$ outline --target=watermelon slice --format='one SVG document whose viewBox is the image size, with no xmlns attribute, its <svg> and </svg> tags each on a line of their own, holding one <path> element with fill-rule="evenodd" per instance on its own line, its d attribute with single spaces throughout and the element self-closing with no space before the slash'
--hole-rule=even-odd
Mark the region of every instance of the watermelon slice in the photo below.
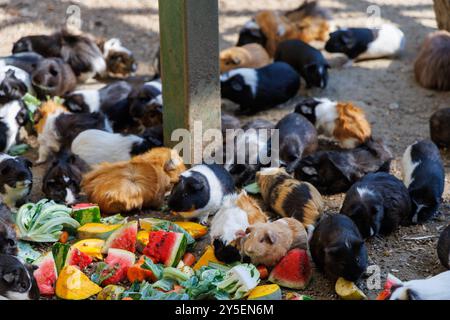
<svg viewBox="0 0 450 320">
<path fill-rule="evenodd" d="M 135 264 L 135 254 L 125 250 L 119 249 L 113 248 L 108 249 L 108 254 L 104 262 L 109 266 L 103 273 L 107 274 L 113 270 L 114 270 L 113 274 L 102 282 L 103 287 L 104 286 L 117 283 L 126 279 L 127 275 L 128 268 Z"/>
<path fill-rule="evenodd" d="M 306 250 L 300 249 L 297 248 L 289 251 L 274 268 L 270 274 L 269 279 L 270 282 L 277 284 L 283 287 L 294 289 L 304 289 L 310 282 L 312 275 L 312 270 Z"/>
<path fill-rule="evenodd" d="M 58 242 L 53 245 L 52 251 L 56 266 L 58 275 L 62 269 L 67 265 L 76 266 L 82 270 L 91 264 L 93 260 L 90 256 L 85 253 L 81 252 L 78 248 L 72 247 L 68 244 L 63 244 Z"/>
<path fill-rule="evenodd" d="M 55 293 L 55 287 L 57 279 L 57 271 L 55 263 L 52 252 L 51 251 L 37 259 L 33 264 L 39 268 L 33 272 L 33 274 L 38 286 L 41 295 L 46 296 L 53 296 Z"/>
<path fill-rule="evenodd" d="M 136 250 L 136 246 L 138 226 L 138 221 L 132 221 L 122 226 L 116 230 L 109 236 L 104 245 L 102 249 L 102 253 L 106 254 L 110 248 L 123 249 L 134 253 Z"/>
<path fill-rule="evenodd" d="M 162 263 L 168 267 L 175 267 L 179 262 L 186 251 L 187 243 L 186 237 L 183 233 L 160 231 L 151 231 L 149 237 L 149 241 L 143 253 L 150 258 L 156 263 Z"/>
<path fill-rule="evenodd" d="M 87 223 L 100 223 L 101 219 L 101 216 L 99 206 L 94 204 L 88 203 L 82 203 L 72 206 L 72 217 L 79 222 L 81 226 Z"/>
</svg>

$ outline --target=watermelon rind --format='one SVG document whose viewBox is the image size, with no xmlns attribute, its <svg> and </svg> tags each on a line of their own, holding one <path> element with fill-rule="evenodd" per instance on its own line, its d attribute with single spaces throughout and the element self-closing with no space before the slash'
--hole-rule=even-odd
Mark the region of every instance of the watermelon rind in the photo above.
<svg viewBox="0 0 450 320">
<path fill-rule="evenodd" d="M 57 271 L 57 274 L 59 274 L 63 268 L 65 266 L 66 262 L 67 255 L 70 249 L 70 245 L 68 244 L 64 244 L 60 242 L 56 242 L 53 246 L 52 248 L 52 252 L 56 267 Z"/>
<path fill-rule="evenodd" d="M 309 258 L 306 251 L 301 249 L 294 249 L 289 251 L 274 268 L 271 272 L 268 280 L 272 283 L 277 284 L 280 286 L 292 289 L 305 289 L 311 281 L 312 277 L 312 269 L 310 263 Z M 297 267 L 299 271 L 301 277 L 304 277 L 304 279 L 292 279 L 292 276 L 297 276 L 288 274 L 290 268 L 294 268 Z M 306 260 L 301 261 L 300 258 L 303 256 Z M 300 265 L 302 263 L 305 265 Z"/>
<path fill-rule="evenodd" d="M 72 217 L 79 222 L 81 226 L 88 223 L 100 223 L 101 221 L 101 217 L 100 210 L 98 206 L 94 204 L 80 204 L 80 205 L 79 209 L 77 206 L 72 207 Z"/>
<path fill-rule="evenodd" d="M 133 221 L 128 223 L 127 223 L 116 230 L 109 236 L 104 245 L 102 249 L 102 254 L 106 254 L 110 248 L 114 248 L 127 250 L 134 253 L 136 249 L 137 233 L 138 227 L 138 223 L 137 221 Z M 134 245 L 131 245 L 131 248 L 118 248 L 114 246 L 114 242 L 118 239 L 126 236 L 126 233 L 130 231 L 130 228 L 132 230 L 134 234 L 135 234 L 134 239 L 130 239 L 131 242 L 134 242 Z"/>
<path fill-rule="evenodd" d="M 187 246 L 187 240 L 184 234 L 180 233 L 176 233 L 176 240 L 173 246 L 174 249 L 177 248 L 177 250 L 172 250 L 171 254 L 169 257 L 168 261 L 164 262 L 166 266 L 176 267 L 179 262 L 182 258 L 186 250 Z"/>
</svg>

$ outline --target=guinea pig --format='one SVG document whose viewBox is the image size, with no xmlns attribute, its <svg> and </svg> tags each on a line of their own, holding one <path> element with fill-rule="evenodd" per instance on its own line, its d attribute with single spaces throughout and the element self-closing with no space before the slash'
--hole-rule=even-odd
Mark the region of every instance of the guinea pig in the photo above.
<svg viewBox="0 0 450 320">
<path fill-rule="evenodd" d="M 319 134 L 323 134 L 328 137 L 333 138 L 338 141 L 341 148 L 348 149 L 352 149 L 366 142 L 371 136 L 371 127 L 365 116 L 364 111 L 360 108 L 349 102 L 335 102 L 325 98 L 308 98 L 296 105 L 295 112 L 304 116 L 316 126 Z"/>
<path fill-rule="evenodd" d="M 44 57 L 60 57 L 61 53 L 62 41 L 60 33 L 55 33 L 50 35 L 36 35 L 26 36 L 21 38 L 16 42 L 13 45 L 12 53 L 15 54 L 27 52 L 34 52 Z"/>
<path fill-rule="evenodd" d="M 53 200 L 60 203 L 73 204 L 77 202 L 80 198 L 80 194 L 81 190 L 80 185 L 83 173 L 87 172 L 89 168 L 87 164 L 77 156 L 64 149 L 55 155 L 55 158 L 47 170 L 43 178 L 42 190 L 46 198 Z"/>
<path fill-rule="evenodd" d="M 290 249 L 299 248 L 308 250 L 308 237 L 304 226 L 298 220 L 291 218 L 283 218 L 273 222 L 261 223 L 257 223 L 248 227 L 246 231 L 246 235 L 243 241 L 242 247 L 243 254 L 251 259 L 252 264 L 257 265 L 261 264 L 270 267 L 275 266 L 287 253 Z"/>
<path fill-rule="evenodd" d="M 288 172 L 292 172 L 298 162 L 304 157 L 312 154 L 318 149 L 318 141 L 317 132 L 314 126 L 306 118 L 299 114 L 295 113 L 290 113 L 281 119 L 276 125 L 275 129 L 279 130 L 279 156 L 281 163 L 285 164 Z"/>
<path fill-rule="evenodd" d="M 322 88 L 326 88 L 328 81 L 328 70 L 330 66 L 320 51 L 301 40 L 293 39 L 291 40 L 287 40 L 280 43 L 277 48 L 274 57 L 274 61 L 279 61 L 286 62 L 294 68 L 306 82 L 307 88 L 315 87 Z"/>
<path fill-rule="evenodd" d="M 184 218 L 189 219 L 198 218 L 201 223 L 206 223 L 209 215 L 213 215 L 219 210 L 222 205 L 224 197 L 235 192 L 235 187 L 233 179 L 229 172 L 222 166 L 215 164 L 200 164 L 195 166 L 181 174 L 179 182 L 173 188 L 168 200 L 168 206 L 170 210 L 174 211 Z"/>
<path fill-rule="evenodd" d="M 450 225 L 444 229 L 439 238 L 437 246 L 437 251 L 440 261 L 445 268 L 450 269 Z"/>
<path fill-rule="evenodd" d="M 450 129 L 448 125 L 450 122 L 450 108 L 445 108 L 435 112 L 430 119 L 430 132 L 431 140 L 439 147 L 450 147 Z"/>
<path fill-rule="evenodd" d="M 25 105 L 22 100 L 15 100 L 8 102 L 0 107 L 0 152 L 8 152 L 11 147 L 21 140 L 20 129 L 22 127 L 26 124 L 29 119 L 27 110 Z"/>
<path fill-rule="evenodd" d="M 17 242 L 17 237 L 14 225 L 13 217 L 11 212 L 6 205 L 0 203 L 0 254 L 17 255 L 18 251 Z"/>
<path fill-rule="evenodd" d="M 265 48 L 267 40 L 266 36 L 262 33 L 262 32 L 259 26 L 255 21 L 253 18 L 252 20 L 248 21 L 240 31 L 239 34 L 238 41 L 236 45 L 237 46 L 242 46 L 253 43 L 258 44 Z"/>
<path fill-rule="evenodd" d="M 323 208 L 323 202 L 322 197 L 315 187 L 307 182 L 299 181 L 293 178 L 282 168 L 264 168 L 256 174 L 256 181 L 261 191 L 261 195 L 265 203 L 279 215 L 283 217 L 291 217 L 301 221 L 306 228 L 315 224 L 322 214 Z"/>
<path fill-rule="evenodd" d="M 325 50 L 331 53 L 343 53 L 350 59 L 362 60 L 394 57 L 398 55 L 403 51 L 405 44 L 405 38 L 404 34 L 400 29 L 393 25 L 388 24 L 384 24 L 377 28 L 372 29 L 366 28 L 347 28 L 338 30 L 330 34 L 330 38 L 325 45 Z"/>
<path fill-rule="evenodd" d="M 100 43 L 99 47 L 102 50 L 103 56 L 106 62 L 106 72 L 109 77 L 114 78 L 125 78 L 134 75 L 137 69 L 137 64 L 133 54 L 129 49 L 123 46 L 120 40 L 116 38 L 113 38 L 106 41 Z"/>
<path fill-rule="evenodd" d="M 402 159 L 403 179 L 405 184 L 408 189 L 412 204 L 412 223 L 425 222 L 435 216 L 439 208 L 441 202 L 444 189 L 445 179 L 445 173 L 441 156 L 439 150 L 431 140 L 426 139 L 408 146 L 404 154 Z"/>
<path fill-rule="evenodd" d="M 43 56 L 37 53 L 33 52 L 21 52 L 23 53 L 18 53 L 8 56 L 0 58 L 0 63 L 4 63 L 6 65 L 13 66 L 22 70 L 29 74 L 31 74 L 37 66 L 38 62 L 44 58 Z"/>
<path fill-rule="evenodd" d="M 47 58 L 39 61 L 31 76 L 32 80 L 32 85 L 40 99 L 44 99 L 48 96 L 63 96 L 69 92 L 73 91 L 76 87 L 77 81 L 76 77 L 70 66 L 60 58 Z"/>
<path fill-rule="evenodd" d="M 16 67 L 10 66 L 2 66 L 0 60 L 0 103 L 4 104 L 13 100 L 17 100 L 22 98 L 27 92 L 34 93 L 31 84 L 31 79 L 29 74 L 23 70 Z"/>
<path fill-rule="evenodd" d="M 31 191 L 33 179 L 31 168 L 33 164 L 25 158 L 17 156 L 11 156 L 0 152 L 0 195 L 3 202 L 11 208 L 22 205 Z"/>
<path fill-rule="evenodd" d="M 129 100 L 129 110 L 130 114 L 136 122 L 141 124 L 144 127 L 150 127 L 160 125 L 162 125 L 162 110 L 163 106 L 162 93 L 162 85 L 160 79 L 145 83 L 144 84 L 131 92 L 128 98 Z"/>
<path fill-rule="evenodd" d="M 450 271 L 446 271 L 439 274 L 430 278 L 419 280 L 413 280 L 406 282 L 404 282 L 400 285 L 394 287 L 390 296 L 389 300 L 450 300 Z"/>
<path fill-rule="evenodd" d="M 231 47 L 220 52 L 220 73 L 231 71 L 230 70 L 238 68 L 261 68 L 271 63 L 270 58 L 268 54 L 264 48 L 260 45 L 256 43 L 251 43 L 241 46 Z"/>
<path fill-rule="evenodd" d="M 28 264 L 23 264 L 18 257 L 12 255 L 0 254 L 0 300 L 38 300 L 40 296 L 38 285 L 33 275 L 34 269 L 36 268 Z"/>
<path fill-rule="evenodd" d="M 241 114 L 249 115 L 268 108 L 274 107 L 287 101 L 296 95 L 299 89 L 300 83 L 300 78 L 296 71 L 290 66 L 283 62 L 276 62 L 258 69 L 244 68 L 234 69 L 221 75 L 220 79 L 221 83 L 221 92 L 222 98 L 226 98 L 239 105 Z"/>
<path fill-rule="evenodd" d="M 321 194 L 325 194 L 330 195 L 345 192 L 357 181 L 369 172 L 389 172 L 390 167 L 390 163 L 393 158 L 391 151 L 380 141 L 368 140 L 366 143 L 354 149 L 344 150 L 319 151 L 302 159 L 297 165 L 294 170 L 294 175 L 296 179 L 309 182 L 317 188 Z"/>
<path fill-rule="evenodd" d="M 349 216 L 356 224 L 361 234 L 365 238 L 375 236 L 379 234 L 386 235 L 395 231 L 400 224 L 407 225 L 411 215 L 411 202 L 408 191 L 403 182 L 392 175 L 382 172 L 377 173 L 369 173 L 353 185 L 346 194 L 340 213 Z"/>
<path fill-rule="evenodd" d="M 339 214 L 331 214 L 324 217 L 317 225 L 309 243 L 311 256 L 317 268 L 327 276 L 330 280 L 335 281 L 340 277 L 342 277 L 349 281 L 357 281 L 366 270 L 368 262 L 368 258 L 367 249 L 359 231 L 357 227 L 349 217 Z"/>
<path fill-rule="evenodd" d="M 425 88 L 445 91 L 450 90 L 450 58 L 448 54 L 450 47 L 450 32 L 444 30 L 440 30 L 432 33 L 427 36 L 420 49 L 415 62 L 414 67 L 415 77 L 418 83 Z"/>
</svg>

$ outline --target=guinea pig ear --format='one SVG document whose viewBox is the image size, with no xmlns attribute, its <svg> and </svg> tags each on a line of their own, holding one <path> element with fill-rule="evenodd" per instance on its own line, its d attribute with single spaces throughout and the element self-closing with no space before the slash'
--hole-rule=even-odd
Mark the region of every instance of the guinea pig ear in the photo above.
<svg viewBox="0 0 450 320">
<path fill-rule="evenodd" d="M 231 61 L 234 63 L 232 64 L 238 65 L 242 62 L 241 61 L 238 57 L 235 56 L 231 58 Z"/>
<path fill-rule="evenodd" d="M 266 235 L 265 240 L 266 241 L 271 244 L 275 244 L 276 243 L 278 239 L 278 235 L 274 232 L 272 230 L 268 230 Z"/>
</svg>

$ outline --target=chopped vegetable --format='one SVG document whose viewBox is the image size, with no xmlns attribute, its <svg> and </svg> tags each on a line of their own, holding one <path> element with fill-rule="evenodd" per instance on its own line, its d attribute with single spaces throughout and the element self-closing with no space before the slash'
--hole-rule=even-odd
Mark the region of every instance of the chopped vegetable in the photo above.
<svg viewBox="0 0 450 320">
<path fill-rule="evenodd" d="M 262 265 L 258 265 L 257 268 L 258 272 L 259 270 L 260 275 L 260 279 L 262 279 L 263 280 L 268 278 L 269 274 L 269 272 L 266 266 Z"/>
<path fill-rule="evenodd" d="M 181 221 L 176 221 L 175 224 L 187 231 L 194 239 L 197 239 L 202 237 L 206 235 L 208 231 L 207 227 L 198 223 Z"/>
<path fill-rule="evenodd" d="M 156 279 L 161 279 L 163 275 L 163 271 L 164 267 L 163 265 L 153 263 L 153 262 L 150 258 L 146 257 L 144 257 L 144 263 L 142 264 L 142 268 L 146 269 L 151 271 Z"/>
<path fill-rule="evenodd" d="M 125 288 L 117 285 L 107 285 L 97 296 L 97 300 L 121 300 L 122 293 L 125 291 Z"/>
<path fill-rule="evenodd" d="M 227 273 L 221 270 L 206 266 L 204 266 L 197 271 L 196 270 L 196 275 L 188 280 L 179 284 L 184 287 L 186 292 L 191 299 L 209 299 L 213 298 L 218 299 L 229 299 L 228 293 L 218 288 L 218 284 L 224 280 L 226 274 Z"/>
<path fill-rule="evenodd" d="M 85 239 L 79 241 L 75 243 L 72 247 L 79 249 L 82 252 L 98 260 L 102 260 L 103 258 L 101 251 L 105 241 L 101 239 Z"/>
<path fill-rule="evenodd" d="M 37 260 L 41 255 L 38 251 L 34 250 L 32 246 L 28 243 L 23 241 L 18 240 L 18 255 L 21 259 L 30 264 Z"/>
<path fill-rule="evenodd" d="M 115 230 L 121 227 L 121 225 L 119 224 L 111 225 L 99 223 L 88 223 L 78 228 L 77 233 L 78 231 L 78 238 L 82 239 L 86 239 L 93 238 L 106 240 Z"/>
<path fill-rule="evenodd" d="M 22 99 L 24 102 L 27 109 L 29 118 L 33 125 L 34 125 L 34 114 L 41 104 L 41 101 L 29 93 L 26 93 Z"/>
<path fill-rule="evenodd" d="M 101 218 L 101 223 L 105 224 L 114 225 L 120 224 L 124 224 L 128 222 L 128 218 L 127 217 L 123 217 L 121 214 L 117 214 L 112 216 Z"/>
<path fill-rule="evenodd" d="M 59 242 L 63 243 L 67 243 L 69 238 L 69 233 L 67 231 L 63 231 L 60 236 L 58 240 L 59 240 Z"/>
<path fill-rule="evenodd" d="M 365 294 L 352 282 L 344 279 L 345 278 L 340 277 L 337 281 L 335 285 L 335 290 L 339 297 L 345 300 L 366 300 L 367 298 Z"/>
<path fill-rule="evenodd" d="M 176 268 L 172 267 L 168 267 L 163 270 L 163 278 L 165 279 L 169 279 L 174 280 L 180 283 L 188 280 L 190 277 L 189 275 Z"/>
<path fill-rule="evenodd" d="M 127 276 L 128 280 L 132 283 L 136 281 L 138 282 L 142 282 L 146 280 L 153 282 L 157 281 L 158 279 L 153 273 L 152 271 L 144 268 L 142 266 L 145 262 L 145 257 L 141 257 L 137 263 L 127 269 Z"/>
<path fill-rule="evenodd" d="M 185 253 L 182 260 L 185 266 L 192 267 L 194 264 L 196 259 L 194 255 L 193 254 L 188 252 L 189 253 Z"/>
<path fill-rule="evenodd" d="M 103 289 L 94 283 L 84 274 L 77 268 L 73 266 L 66 266 L 61 272 L 58 277 L 56 284 L 56 294 L 59 298 L 69 300 L 83 300 L 97 294 Z"/>
<path fill-rule="evenodd" d="M 260 280 L 260 275 L 258 271 L 254 265 L 250 264 L 241 264 L 234 267 L 228 271 L 226 275 L 224 280 L 217 285 L 218 289 L 221 289 L 228 293 L 232 299 L 240 299 L 248 295 L 251 290 L 255 288 L 258 284 Z"/>
<path fill-rule="evenodd" d="M 255 182 L 246 186 L 244 186 L 244 190 L 249 193 L 252 194 L 257 194 L 261 193 L 261 191 L 258 184 Z"/>
<path fill-rule="evenodd" d="M 206 266 L 207 266 L 209 262 L 221 263 L 215 256 L 214 252 L 214 248 L 211 246 L 207 246 L 205 251 L 204 253 L 193 267 L 194 270 L 199 270 L 201 267 Z"/>
<path fill-rule="evenodd" d="M 164 292 L 157 288 L 159 286 L 165 287 L 170 283 L 166 281 L 162 281 L 152 285 L 144 281 L 142 284 L 137 283 L 133 284 L 129 290 L 125 291 L 122 295 L 122 299 L 135 300 L 189 300 L 189 295 L 185 293 L 169 292 Z"/>
<path fill-rule="evenodd" d="M 28 144 L 24 144 L 18 144 L 13 146 L 8 150 L 8 154 L 12 156 L 18 156 L 22 155 L 27 152 L 30 147 Z"/>
<path fill-rule="evenodd" d="M 88 223 L 100 223 L 101 221 L 100 209 L 99 209 L 98 205 L 87 203 L 81 203 L 72 207 L 72 217 L 79 222 L 81 226 L 82 226 Z"/>
<path fill-rule="evenodd" d="M 268 284 L 270 285 L 266 285 L 258 286 L 252 290 L 251 291 L 248 296 L 248 300 L 282 300 L 282 296 L 281 289 L 278 285 L 274 284 Z"/>
<path fill-rule="evenodd" d="M 182 233 L 185 235 L 188 247 L 195 244 L 195 239 L 191 236 L 189 232 L 175 223 L 170 221 L 160 219 L 152 218 L 145 218 L 139 220 L 140 226 L 143 230 L 150 231 L 160 231 L 160 230 L 164 231 Z"/>
</svg>

